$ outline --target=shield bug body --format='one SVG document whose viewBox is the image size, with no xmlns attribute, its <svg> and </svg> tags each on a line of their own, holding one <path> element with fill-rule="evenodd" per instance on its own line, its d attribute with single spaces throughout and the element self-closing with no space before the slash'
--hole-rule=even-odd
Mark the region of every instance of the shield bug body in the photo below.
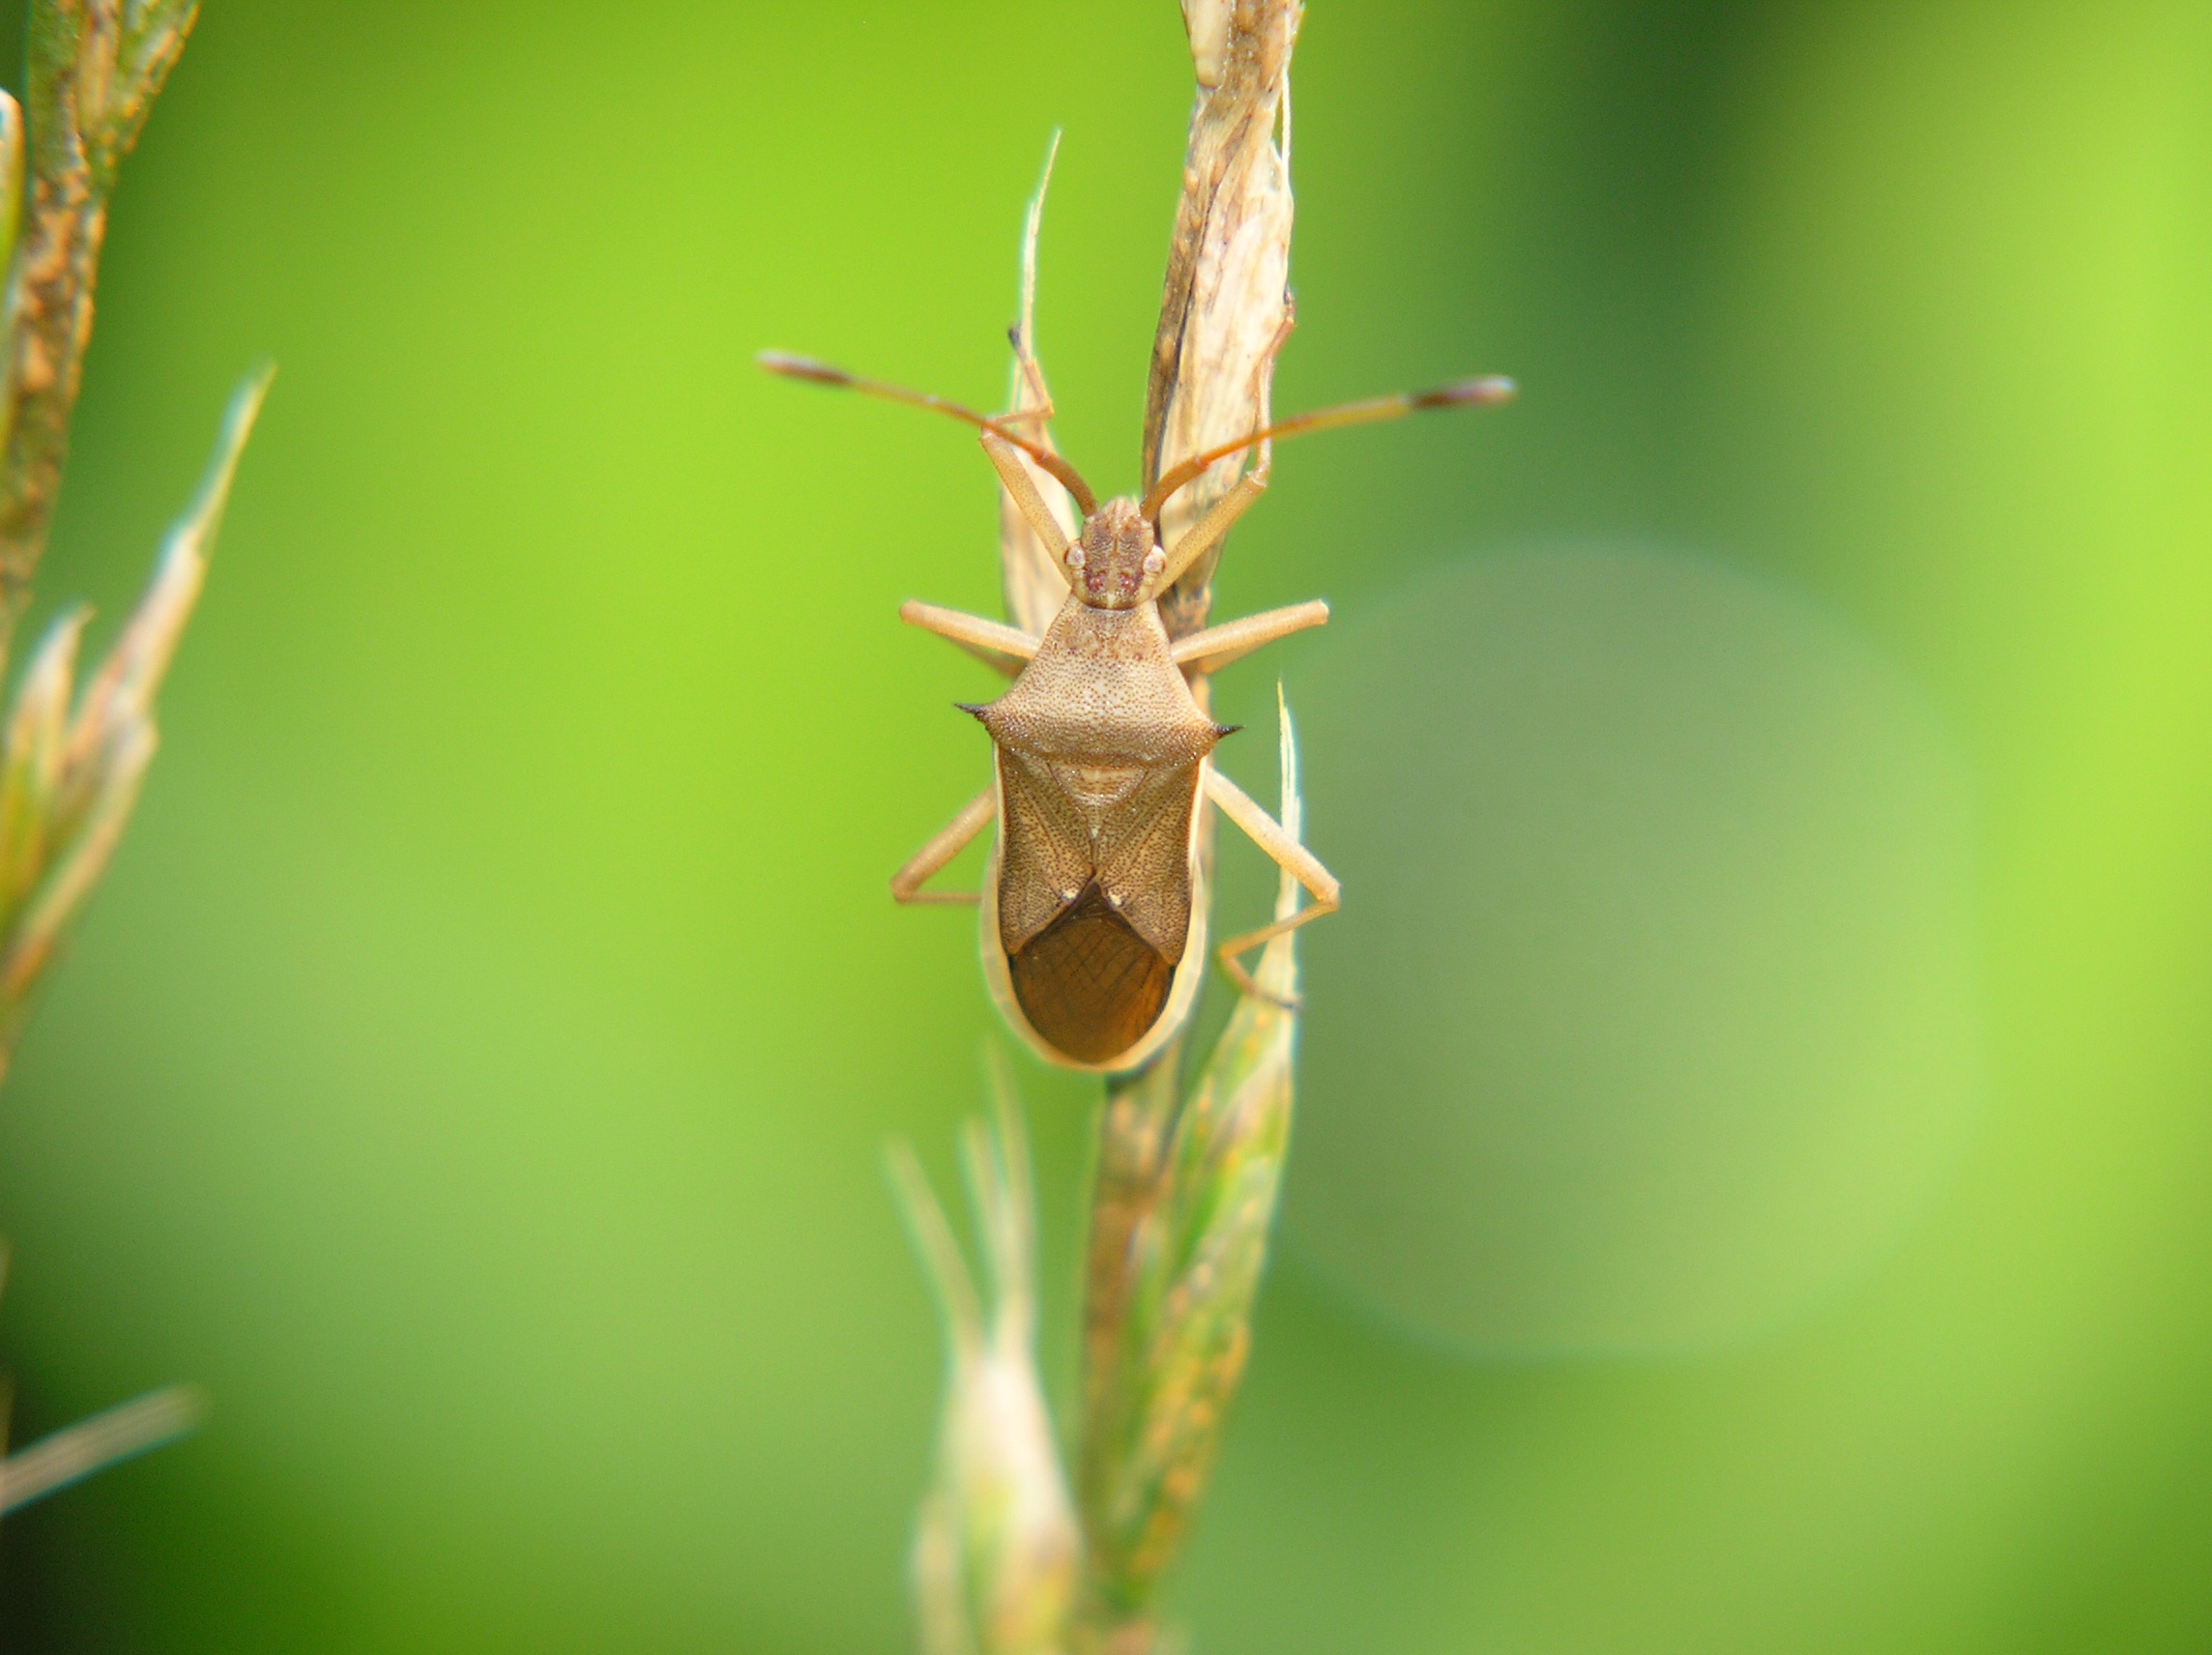
<svg viewBox="0 0 2212 1655">
<path fill-rule="evenodd" d="M 1240 961 L 1246 951 L 1338 906 L 1339 885 L 1319 861 L 1210 762 L 1214 745 L 1232 731 L 1211 721 L 1191 691 L 1191 680 L 1281 636 L 1326 622 L 1325 603 L 1302 603 L 1171 639 L 1156 600 L 1222 538 L 1266 486 L 1266 445 L 1277 438 L 1436 408 L 1505 401 L 1512 384 L 1496 377 L 1306 414 L 1186 459 L 1162 476 L 1146 498 L 1098 501 L 1067 461 L 1014 429 L 1034 411 L 991 419 L 944 400 L 772 352 L 760 359 L 771 371 L 927 407 L 978 426 L 986 454 L 1067 585 L 1069 593 L 1041 637 L 998 622 L 910 601 L 901 617 L 977 653 L 1015 681 L 1001 700 L 969 708 L 994 740 L 995 779 L 892 878 L 893 895 L 903 903 L 979 902 L 985 978 L 1009 1024 L 1047 1060 L 1078 1069 L 1116 1073 L 1143 1065 L 1176 1033 L 1194 1004 L 1208 948 L 1202 811 L 1209 799 L 1314 897 L 1297 915 L 1220 944 L 1222 965 L 1245 992 L 1260 993 Z M 1258 446 L 1263 459 L 1168 549 L 1156 528 L 1164 503 L 1218 461 Z M 998 824 L 980 894 L 930 892 L 923 885 L 995 820 Z M 1078 538 L 1067 540 L 1022 462 L 1025 455 L 1065 486 L 1083 514 Z"/>
</svg>

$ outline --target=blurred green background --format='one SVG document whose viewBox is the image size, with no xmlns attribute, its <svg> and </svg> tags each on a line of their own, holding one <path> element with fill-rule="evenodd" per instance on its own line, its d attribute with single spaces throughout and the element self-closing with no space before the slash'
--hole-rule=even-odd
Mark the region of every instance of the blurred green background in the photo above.
<svg viewBox="0 0 2212 1655">
<path fill-rule="evenodd" d="M 2178 1650 L 2212 1646 L 2212 13 L 2197 3 L 1312 3 L 1295 73 L 1298 332 L 1277 384 L 1283 408 L 1489 369 L 1521 377 L 1520 406 L 1289 448 L 1220 579 L 1221 614 L 1324 594 L 1339 624 L 1225 676 L 1227 713 L 1264 729 L 1277 671 L 1307 720 L 1313 843 L 1347 874 L 1348 911 L 1310 932 L 1309 1098 L 1249 1385 L 1175 1605 L 1208 1651 Z M 885 876 L 980 782 L 979 669 L 892 620 L 902 597 L 994 606 L 988 474 L 954 428 L 761 378 L 755 348 L 799 348 L 984 403 L 1002 390 L 1019 214 L 1052 127 L 1067 131 L 1045 229 L 1039 335 L 1072 454 L 1105 488 L 1128 487 L 1190 85 L 1172 4 L 495 5 L 213 0 L 119 194 L 69 488 L 42 595 L 123 609 L 196 475 L 229 385 L 264 354 L 283 366 L 164 707 L 165 750 L 108 886 L 0 1097 L 0 1222 L 15 1249 L 0 1322 L 18 1439 L 172 1378 L 211 1388 L 208 1430 L 0 1528 L 0 1629 L 21 1650 L 884 1650 L 906 1642 L 901 1569 L 939 1379 L 935 1332 L 878 1173 L 885 1138 L 908 1133 L 941 1171 L 992 1029 L 965 914 L 893 910 Z M 1071 1280 L 1089 1086 L 1026 1065 L 1055 1283 Z M 1256 915 L 1265 878 L 1231 847 L 1224 906 Z M 1226 763 L 1266 798 L 1268 740 L 1252 734 Z"/>
</svg>

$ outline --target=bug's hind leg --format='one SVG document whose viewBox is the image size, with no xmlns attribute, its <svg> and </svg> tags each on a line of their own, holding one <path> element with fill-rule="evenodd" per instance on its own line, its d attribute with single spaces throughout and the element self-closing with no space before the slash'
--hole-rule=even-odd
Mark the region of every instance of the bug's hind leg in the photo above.
<svg viewBox="0 0 2212 1655">
<path fill-rule="evenodd" d="M 1266 990 L 1251 976 L 1240 956 L 1340 907 L 1341 886 L 1333 875 L 1288 830 L 1216 768 L 1209 765 L 1206 771 L 1207 795 L 1248 837 L 1313 897 L 1312 905 L 1290 914 L 1262 928 L 1226 941 L 1215 951 L 1224 971 L 1243 993 L 1297 1009 L 1297 1002 Z M 1286 764 L 1286 792 L 1295 798 L 1293 772 Z M 1285 755 L 1290 751 L 1286 724 Z"/>
<path fill-rule="evenodd" d="M 924 883 L 947 864 L 991 823 L 996 813 L 996 786 L 987 788 L 967 803 L 948 825 L 937 833 L 891 878 L 891 890 L 896 902 L 913 905 L 973 905 L 981 901 L 979 892 L 933 892 L 920 889 Z"/>
</svg>

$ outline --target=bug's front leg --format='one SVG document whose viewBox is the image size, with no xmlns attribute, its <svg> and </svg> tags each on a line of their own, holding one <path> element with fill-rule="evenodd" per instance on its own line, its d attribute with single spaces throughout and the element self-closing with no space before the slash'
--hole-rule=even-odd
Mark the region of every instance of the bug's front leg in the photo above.
<svg viewBox="0 0 2212 1655">
<path fill-rule="evenodd" d="M 987 788 L 964 806 L 951 822 L 929 841 L 891 878 L 891 890 L 896 902 L 914 905 L 973 905 L 981 901 L 979 892 L 933 892 L 920 889 L 926 881 L 945 867 L 992 822 L 997 810 L 996 785 Z"/>
<path fill-rule="evenodd" d="M 1038 649 L 1038 640 L 1014 626 L 965 613 L 911 600 L 900 606 L 901 621 L 940 635 L 1009 678 L 1016 676 Z"/>
<path fill-rule="evenodd" d="M 1245 617 L 1188 635 L 1173 644 L 1171 653 L 1176 664 L 1208 674 L 1281 637 L 1327 623 L 1330 613 L 1326 603 L 1319 599 Z"/>
<path fill-rule="evenodd" d="M 1292 875 L 1313 898 L 1313 905 L 1258 930 L 1231 939 L 1216 949 L 1223 970 L 1243 993 L 1297 1009 L 1295 1000 L 1286 1001 L 1259 986 L 1242 962 L 1241 955 L 1340 907 L 1341 886 L 1334 876 L 1275 820 L 1218 769 L 1210 765 L 1206 768 L 1206 790 L 1209 798 L 1281 868 Z"/>
<path fill-rule="evenodd" d="M 981 444 L 1003 482 L 1063 580 L 1070 577 L 1065 561 L 1070 543 L 1039 492 L 1025 464 L 1022 451 L 988 428 L 979 435 Z M 1082 510 L 1088 513 L 1094 504 L 1077 477 L 1061 478 L 1064 487 L 1071 480 L 1076 486 L 1071 489 Z"/>
</svg>

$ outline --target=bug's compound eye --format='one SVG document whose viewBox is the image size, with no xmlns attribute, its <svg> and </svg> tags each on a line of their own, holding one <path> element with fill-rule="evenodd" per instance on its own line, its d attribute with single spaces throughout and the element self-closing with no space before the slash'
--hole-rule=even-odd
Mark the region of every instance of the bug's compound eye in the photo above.
<svg viewBox="0 0 2212 1655">
<path fill-rule="evenodd" d="M 1075 570 L 1084 569 L 1087 560 L 1084 547 L 1079 543 L 1070 546 L 1065 554 L 1065 562 L 1068 567 Z"/>
<path fill-rule="evenodd" d="M 1149 580 L 1156 578 L 1166 566 L 1166 557 L 1164 551 L 1155 545 L 1145 556 L 1141 565 L 1145 578 Z"/>
</svg>

